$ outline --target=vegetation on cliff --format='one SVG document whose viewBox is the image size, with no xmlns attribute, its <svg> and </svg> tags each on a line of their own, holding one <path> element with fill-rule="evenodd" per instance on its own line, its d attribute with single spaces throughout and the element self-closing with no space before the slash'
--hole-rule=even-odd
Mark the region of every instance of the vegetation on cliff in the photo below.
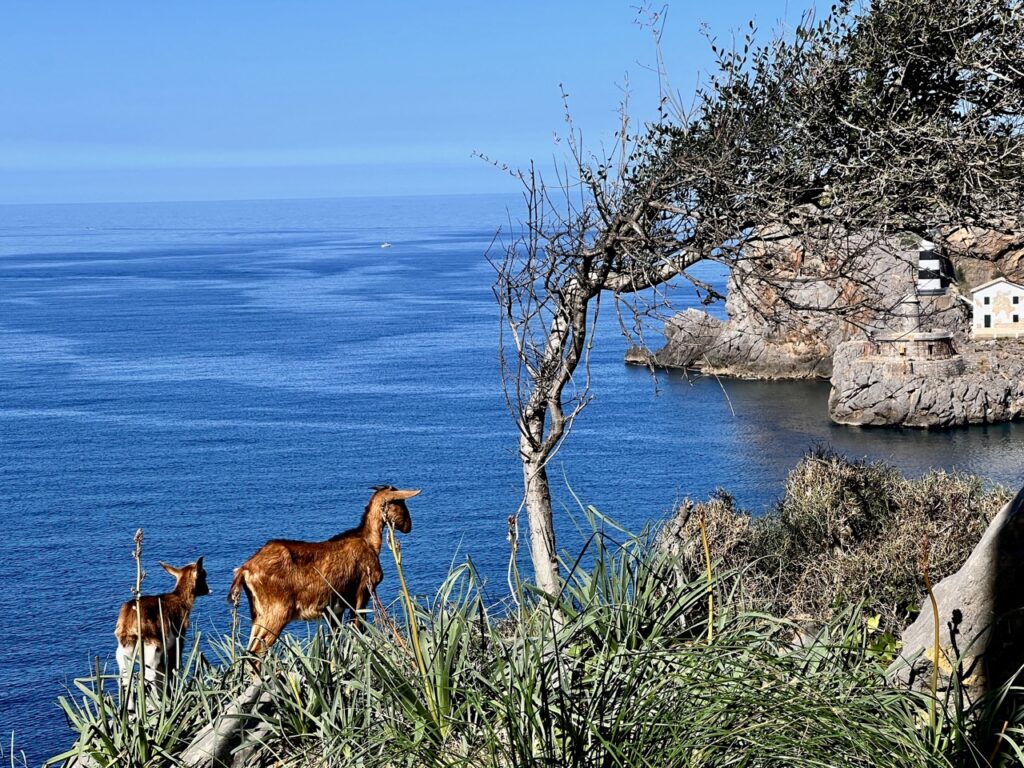
<svg viewBox="0 0 1024 768">
<path fill-rule="evenodd" d="M 706 525 L 712 557 L 725 568 L 742 572 L 744 594 L 753 607 L 811 625 L 827 622 L 861 600 L 866 613 L 876 617 L 880 629 L 898 634 L 916 615 L 925 591 L 919 562 L 923 540 L 929 541 L 931 577 L 936 581 L 953 573 L 965 562 L 995 513 L 1011 498 L 1005 487 L 988 488 L 977 476 L 933 471 L 918 479 L 907 478 L 893 466 L 880 462 L 853 461 L 826 450 L 809 453 L 788 475 L 782 497 L 770 512 L 758 518 L 738 508 L 733 497 L 723 489 L 706 502 L 685 502 L 663 532 L 664 545 L 679 555 L 691 577 L 703 572 L 704 563 L 699 526 Z"/>
<path fill-rule="evenodd" d="M 194 651 L 162 703 L 139 718 L 119 698 L 116 677 L 98 669 L 61 703 L 79 737 L 74 749 L 57 761 L 80 766 L 164 766 L 204 764 L 184 759 L 197 735 L 209 723 L 240 717 L 248 733 L 229 759 L 235 766 L 493 766 L 536 765 L 567 766 L 974 766 L 1014 764 L 1024 753 L 1024 725 L 1018 717 L 994 722 L 990 698 L 970 702 L 959 694 L 958 681 L 935 695 L 901 687 L 889 673 L 895 645 L 885 628 L 900 624 L 921 592 L 914 564 L 921 535 L 932 537 L 934 572 L 949 571 L 965 555 L 1005 493 L 985 490 L 976 478 L 935 474 L 911 482 L 887 466 L 812 454 L 792 472 L 777 510 L 758 521 L 736 513 L 726 493 L 692 507 L 681 530 L 666 529 L 662 537 L 684 535 L 682 547 L 662 547 L 651 532 L 631 537 L 591 510 L 592 535 L 577 559 L 562 562 L 566 586 L 555 599 L 521 587 L 501 606 L 486 603 L 471 563 L 456 568 L 435 594 L 421 599 L 405 593 L 390 616 L 378 610 L 375 623 L 359 632 L 331 620 L 303 639 L 284 637 L 265 662 L 258 702 L 225 719 L 224 713 L 252 689 L 250 671 L 235 637 L 218 641 L 216 660 Z M 817 616 L 816 629 L 763 609 Z"/>
</svg>

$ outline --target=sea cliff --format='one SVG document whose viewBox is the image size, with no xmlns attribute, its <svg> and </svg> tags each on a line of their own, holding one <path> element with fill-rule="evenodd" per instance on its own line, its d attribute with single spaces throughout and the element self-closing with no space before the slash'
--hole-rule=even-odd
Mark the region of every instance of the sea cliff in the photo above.
<svg viewBox="0 0 1024 768">
<path fill-rule="evenodd" d="M 972 340 L 969 287 L 1001 274 L 1019 280 L 1024 276 L 1024 240 L 1018 235 L 960 230 L 943 239 L 943 247 L 951 256 L 958 279 L 944 296 L 922 297 L 909 316 L 906 299 L 914 290 L 916 251 L 908 238 L 869 243 L 841 278 L 830 277 L 828 258 L 810 259 L 795 240 L 775 244 L 770 255 L 776 267 L 767 279 L 753 272 L 754 257 L 737 265 L 728 279 L 725 320 L 692 309 L 676 314 L 665 323 L 665 345 L 652 354 L 633 348 L 626 355 L 626 363 L 697 370 L 708 374 L 741 378 L 774 379 L 830 378 L 832 385 L 828 415 L 839 424 L 935 428 L 1009 421 L 1024 418 L 1024 342 Z M 948 335 L 956 354 L 944 360 L 917 360 L 866 353 L 869 340 L 909 327 Z"/>
<path fill-rule="evenodd" d="M 631 349 L 626 361 L 635 364 L 652 364 L 657 367 L 695 369 L 709 374 L 756 379 L 792 379 L 829 378 L 832 374 L 832 356 L 843 342 L 867 339 L 871 334 L 888 330 L 894 322 L 903 323 L 899 303 L 913 289 L 916 276 L 917 239 L 868 239 L 853 251 L 846 264 L 837 266 L 835 259 L 793 239 L 776 242 L 734 265 L 727 284 L 725 321 L 693 308 L 675 315 L 664 324 L 665 346 L 648 356 Z M 926 323 L 965 338 L 969 327 L 968 310 L 955 294 L 932 299 L 926 309 Z M 773 264 L 767 275 L 753 265 Z"/>
</svg>

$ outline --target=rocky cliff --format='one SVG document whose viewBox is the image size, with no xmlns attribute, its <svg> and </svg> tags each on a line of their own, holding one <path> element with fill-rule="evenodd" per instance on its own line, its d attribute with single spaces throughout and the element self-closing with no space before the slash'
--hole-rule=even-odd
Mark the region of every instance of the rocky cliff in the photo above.
<svg viewBox="0 0 1024 768">
<path fill-rule="evenodd" d="M 1005 231 L 982 230 L 962 227 L 949 233 L 943 238 L 943 244 L 957 266 L 957 275 L 965 286 L 976 286 L 1000 276 L 1019 282 L 1024 280 L 1024 233 L 1020 223 L 1009 223 Z"/>
<path fill-rule="evenodd" d="M 780 379 L 827 378 L 832 374 L 832 356 L 841 343 L 867 338 L 868 334 L 902 326 L 907 320 L 900 315 L 902 300 L 913 288 L 916 277 L 917 239 L 905 238 L 901 241 L 875 241 L 850 248 L 842 262 L 792 239 L 772 242 L 771 248 L 750 254 L 733 267 L 728 283 L 726 304 L 727 320 L 722 321 L 693 308 L 672 317 L 665 325 L 666 346 L 646 358 L 632 350 L 626 362 L 652 363 L 658 367 L 699 369 L 707 373 L 746 378 Z M 934 299 L 928 305 L 925 321 L 929 327 L 948 329 L 962 337 L 968 329 L 967 309 L 953 295 Z"/>
<path fill-rule="evenodd" d="M 833 355 L 842 343 L 867 338 L 869 334 L 903 327 L 898 304 L 913 286 L 917 239 L 906 237 L 875 241 L 850 249 L 842 266 L 805 242 L 782 238 L 736 264 L 727 283 L 726 321 L 692 309 L 675 315 L 665 324 L 666 345 L 651 356 L 632 351 L 626 361 L 670 368 L 692 368 L 715 374 L 749 378 L 829 378 L 833 372 Z M 957 294 L 1000 275 L 1024 281 L 1024 229 L 1019 222 L 1010 222 L 1004 231 L 960 229 L 945 233 L 940 242 L 954 263 L 959 283 L 951 288 L 951 295 L 930 300 L 923 322 L 925 327 L 950 330 L 961 347 L 969 343 L 969 310 Z M 765 278 L 765 263 L 772 265 Z"/>
</svg>

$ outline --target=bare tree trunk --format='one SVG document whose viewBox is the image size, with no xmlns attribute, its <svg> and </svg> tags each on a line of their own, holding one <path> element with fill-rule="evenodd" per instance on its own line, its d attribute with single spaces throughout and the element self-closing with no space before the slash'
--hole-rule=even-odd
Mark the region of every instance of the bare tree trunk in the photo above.
<svg viewBox="0 0 1024 768">
<path fill-rule="evenodd" d="M 549 483 L 544 463 L 529 446 L 529 442 L 525 437 L 520 440 L 523 453 L 523 469 L 526 507 L 530 534 L 531 557 L 534 569 L 536 587 L 553 596 L 559 593 L 561 583 L 555 541 L 552 504 Z"/>
</svg>

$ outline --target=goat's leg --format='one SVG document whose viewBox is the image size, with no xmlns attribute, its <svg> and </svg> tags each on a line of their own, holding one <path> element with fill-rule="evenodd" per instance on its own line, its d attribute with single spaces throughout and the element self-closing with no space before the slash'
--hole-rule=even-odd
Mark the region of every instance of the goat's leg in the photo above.
<svg viewBox="0 0 1024 768">
<path fill-rule="evenodd" d="M 119 645 L 116 654 L 116 660 L 118 667 L 120 680 L 122 687 L 126 687 L 130 682 L 130 680 L 135 650 L 133 646 L 123 646 Z"/>
<path fill-rule="evenodd" d="M 263 655 L 276 641 L 287 623 L 287 619 L 271 615 L 259 617 L 253 621 L 249 642 L 247 648 L 248 652 L 256 656 Z"/>
<path fill-rule="evenodd" d="M 143 672 L 148 696 L 152 697 L 155 704 L 159 704 L 162 698 L 162 689 L 166 682 L 166 669 L 164 649 L 159 643 L 148 642 L 143 644 Z"/>
<path fill-rule="evenodd" d="M 352 624 L 357 628 L 361 626 L 364 620 L 362 612 L 369 605 L 371 594 L 370 589 L 362 585 L 356 591 L 355 599 L 352 606 L 351 617 Z"/>
<path fill-rule="evenodd" d="M 164 660 L 166 673 L 169 677 L 174 675 L 178 667 L 180 656 L 181 645 L 184 639 L 180 637 L 175 637 L 165 649 L 165 655 Z"/>
<path fill-rule="evenodd" d="M 131 686 L 137 646 L 133 644 L 129 646 L 119 645 L 116 654 L 116 659 L 119 671 L 119 677 L 122 697 L 126 698 L 129 710 L 134 711 L 135 699 L 132 693 Z"/>
<path fill-rule="evenodd" d="M 258 623 L 258 619 L 254 619 L 252 625 L 249 638 L 247 645 L 247 652 L 255 656 L 261 655 L 269 648 L 269 644 L 265 642 L 264 630 L 262 624 Z"/>
<path fill-rule="evenodd" d="M 276 641 L 287 623 L 287 618 L 276 619 L 268 617 L 256 617 L 253 622 L 247 649 L 250 656 L 249 662 L 253 677 L 258 681 L 261 674 L 261 658 Z"/>
</svg>

